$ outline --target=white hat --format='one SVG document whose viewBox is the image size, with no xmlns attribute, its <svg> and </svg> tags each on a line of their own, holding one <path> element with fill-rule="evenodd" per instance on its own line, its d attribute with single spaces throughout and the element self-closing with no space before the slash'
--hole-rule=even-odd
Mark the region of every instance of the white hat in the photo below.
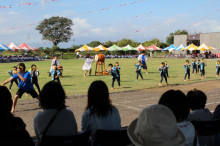
<svg viewBox="0 0 220 146">
<path fill-rule="evenodd" d="M 128 135 L 133 144 L 137 146 L 184 146 L 185 142 L 185 140 L 184 136 L 177 126 L 176 119 L 172 111 L 167 107 L 163 105 L 154 105 L 144 109 L 141 113 L 138 118 L 133 121 L 128 128 Z"/>
</svg>

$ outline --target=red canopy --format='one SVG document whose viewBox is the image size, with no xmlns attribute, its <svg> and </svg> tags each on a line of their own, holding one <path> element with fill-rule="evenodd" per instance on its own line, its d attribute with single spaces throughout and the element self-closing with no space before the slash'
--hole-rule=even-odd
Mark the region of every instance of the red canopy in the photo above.
<svg viewBox="0 0 220 146">
<path fill-rule="evenodd" d="M 21 49 L 12 42 L 8 45 L 6 46 L 15 51 L 23 50 Z"/>
<path fill-rule="evenodd" d="M 162 49 L 154 45 L 150 45 L 152 46 L 147 47 L 147 50 L 155 51 L 156 50 L 160 50 Z"/>
<path fill-rule="evenodd" d="M 18 47 L 26 51 L 33 51 L 35 49 L 33 49 L 26 44 L 24 43 L 23 43 Z"/>
</svg>

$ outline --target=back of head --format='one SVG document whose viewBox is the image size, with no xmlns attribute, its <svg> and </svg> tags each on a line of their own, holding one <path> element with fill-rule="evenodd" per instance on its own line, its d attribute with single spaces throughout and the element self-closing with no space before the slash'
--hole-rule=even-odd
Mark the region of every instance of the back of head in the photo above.
<svg viewBox="0 0 220 146">
<path fill-rule="evenodd" d="M 173 146 L 171 145 L 179 146 L 183 146 L 185 141 L 184 135 L 181 133 L 177 126 L 175 117 L 172 111 L 167 107 L 163 105 L 153 105 L 144 109 L 141 113 L 138 118 L 131 123 L 128 128 L 128 133 L 129 137 L 134 145 L 139 146 L 147 145 L 154 146 Z"/>
<path fill-rule="evenodd" d="M 10 91 L 6 88 L 8 87 L 2 86 L 0 86 L 0 112 L 1 118 L 0 122 L 1 126 L 3 129 L 7 129 L 8 128 L 7 124 L 9 124 L 9 120 L 11 116 L 12 117 L 11 111 L 12 103 L 12 97 Z"/>
<path fill-rule="evenodd" d="M 177 122 L 180 122 L 186 120 L 189 113 L 190 113 L 190 109 L 187 99 L 186 95 L 181 91 L 179 90 L 170 90 L 166 92 L 161 96 L 161 97 L 158 103 L 159 104 L 165 105 L 166 106 L 170 108 L 173 112 L 176 118 Z"/>
<path fill-rule="evenodd" d="M 203 109 L 205 108 L 206 100 L 207 102 L 207 97 L 204 92 L 203 92 L 199 90 L 195 89 L 190 91 L 187 93 L 187 96 L 190 108 L 192 109 L 190 110 L 196 110 Z"/>
<path fill-rule="evenodd" d="M 61 109 L 66 107 L 65 104 L 65 99 L 66 97 L 65 92 L 61 84 L 57 82 L 53 81 L 49 81 L 51 82 L 46 83 L 42 89 L 40 93 L 40 106 L 44 109 Z"/>
<path fill-rule="evenodd" d="M 109 93 L 107 85 L 102 81 L 101 80 L 97 80 L 97 81 L 92 82 L 88 90 L 88 101 L 86 109 L 90 109 L 91 113 L 92 114 L 90 115 L 95 114 L 99 116 L 105 117 L 108 113 L 112 111 L 112 107 L 111 100 L 109 98 Z"/>
</svg>

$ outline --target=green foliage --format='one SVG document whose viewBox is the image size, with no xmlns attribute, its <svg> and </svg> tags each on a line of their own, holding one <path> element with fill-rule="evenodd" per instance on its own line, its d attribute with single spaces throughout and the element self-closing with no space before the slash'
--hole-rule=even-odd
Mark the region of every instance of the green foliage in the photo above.
<svg viewBox="0 0 220 146">
<path fill-rule="evenodd" d="M 159 39 L 155 38 L 149 41 L 144 42 L 143 45 L 143 46 L 147 47 L 153 45 L 155 45 L 159 47 L 158 44 L 161 43 Z"/>
<path fill-rule="evenodd" d="M 106 48 L 108 48 L 115 44 L 115 42 L 109 41 L 108 41 L 103 44 Z"/>
<path fill-rule="evenodd" d="M 169 33 L 171 34 L 166 38 L 166 42 L 168 46 L 174 43 L 174 35 L 177 35 L 188 34 L 188 31 L 183 29 L 184 30 L 178 30 L 173 33 Z"/>
<path fill-rule="evenodd" d="M 91 47 L 96 47 L 100 45 L 101 44 L 103 44 L 101 42 L 97 41 L 93 41 L 88 44 L 87 45 Z"/>
<path fill-rule="evenodd" d="M 41 35 L 42 33 L 42 38 L 43 40 L 47 40 L 52 41 L 55 46 L 56 46 L 61 42 L 68 42 L 73 34 L 72 30 L 71 26 L 72 28 L 73 23 L 71 19 L 63 17 L 55 16 L 57 17 L 52 17 L 48 19 L 44 19 L 36 28 L 37 31 L 38 29 Z"/>
<path fill-rule="evenodd" d="M 134 41 L 130 39 L 123 39 L 119 41 L 118 41 L 116 45 L 120 47 L 124 47 L 128 45 L 130 45 L 134 47 L 138 46 L 140 43 Z"/>
</svg>

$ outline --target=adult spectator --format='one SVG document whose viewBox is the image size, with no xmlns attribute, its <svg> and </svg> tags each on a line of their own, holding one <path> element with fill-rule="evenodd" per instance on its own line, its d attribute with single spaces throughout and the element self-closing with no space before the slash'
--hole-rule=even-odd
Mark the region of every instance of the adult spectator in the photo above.
<svg viewBox="0 0 220 146">
<path fill-rule="evenodd" d="M 53 58 L 51 63 L 51 67 L 50 72 L 52 70 L 54 65 L 59 66 L 59 61 L 57 57 L 58 56 L 54 56 L 54 58 Z"/>
<path fill-rule="evenodd" d="M 1 125 L 0 130 L 0 135 L 1 143 L 4 145 L 13 146 L 11 145 L 26 146 L 34 146 L 34 144 L 29 134 L 26 130 L 26 126 L 22 119 L 18 117 L 14 117 L 12 113 L 11 112 L 12 103 L 12 98 L 11 94 L 8 89 L 4 86 L 0 86 L 0 113 L 1 117 L 0 124 Z"/>
<path fill-rule="evenodd" d="M 139 55 L 138 60 L 139 61 L 141 61 L 142 66 L 143 70 L 144 68 L 147 75 L 148 74 L 147 69 L 147 63 L 146 63 L 148 60 L 147 55 L 146 57 L 145 51 L 142 51 L 142 54 Z"/>
<path fill-rule="evenodd" d="M 194 127 L 192 123 L 189 121 L 187 121 L 187 118 L 190 112 L 190 108 L 188 103 L 186 95 L 181 91 L 179 90 L 170 90 L 166 92 L 161 96 L 161 97 L 158 104 L 164 105 L 170 108 L 173 112 L 176 118 L 178 128 L 184 135 L 186 140 L 185 142 L 185 146 L 199 146 L 198 138 Z"/>
<path fill-rule="evenodd" d="M 176 119 L 172 111 L 167 107 L 163 105 L 153 105 L 144 109 L 143 109 L 138 118 L 133 121 L 129 126 L 128 129 L 128 135 L 130 139 L 135 146 L 184 146 L 185 140 L 184 136 L 180 130 L 178 128 L 176 123 Z"/>
<path fill-rule="evenodd" d="M 36 136 L 37 142 L 40 140 L 43 135 L 54 136 L 71 136 L 77 134 L 77 125 L 73 112 L 67 109 L 65 103 L 66 95 L 64 90 L 60 83 L 53 81 L 49 81 L 51 82 L 46 83 L 41 91 L 40 96 L 40 105 L 43 109 L 43 111 L 41 111 L 35 116 L 34 121 L 34 128 Z M 50 124 L 51 120 L 53 122 Z"/>
<path fill-rule="evenodd" d="M 76 54 L 76 58 L 79 59 L 79 51 L 77 51 Z"/>
<path fill-rule="evenodd" d="M 206 121 L 213 120 L 213 115 L 208 108 L 205 108 L 206 103 L 207 99 L 207 97 L 204 92 L 203 92 L 199 90 L 195 89 L 193 90 L 192 90 L 187 93 L 187 97 L 189 102 L 190 107 L 192 111 L 189 115 L 188 118 L 191 122 L 192 120 L 196 121 Z"/>
<path fill-rule="evenodd" d="M 107 85 L 103 82 L 103 81 L 100 80 L 92 82 L 88 90 L 88 100 L 87 104 L 86 109 L 82 116 L 81 129 L 82 133 L 83 132 L 91 130 L 92 139 L 97 129 L 108 130 L 120 130 L 121 128 L 121 121 L 118 109 L 111 104 L 111 100 L 109 98 L 109 93 Z"/>
<path fill-rule="evenodd" d="M 213 113 L 214 120 L 215 119 L 220 119 L 220 103 L 215 109 Z"/>
</svg>

